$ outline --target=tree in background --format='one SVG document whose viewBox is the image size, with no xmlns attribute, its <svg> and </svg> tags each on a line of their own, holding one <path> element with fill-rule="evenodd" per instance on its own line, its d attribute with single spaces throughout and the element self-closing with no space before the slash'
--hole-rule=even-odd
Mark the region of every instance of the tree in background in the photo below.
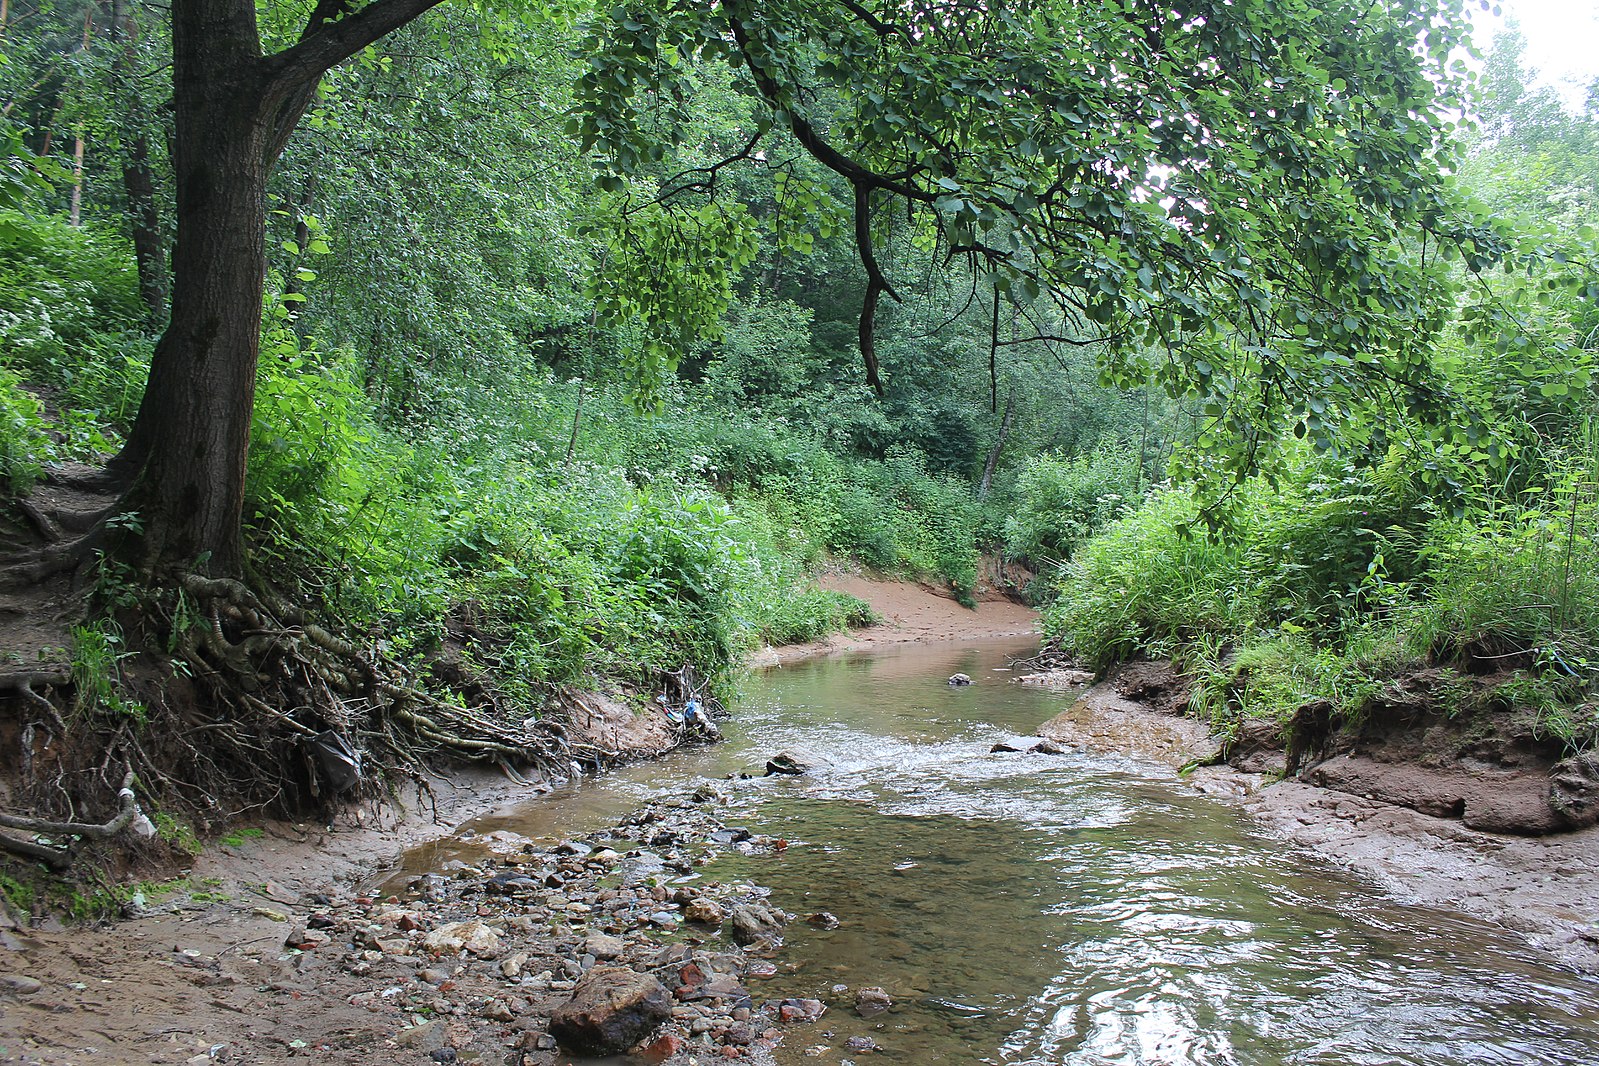
<svg viewBox="0 0 1599 1066">
<path fill-rule="evenodd" d="M 741 85 L 760 105 L 741 142 L 721 162 L 688 170 L 668 186 L 665 204 L 712 202 L 731 164 L 747 160 L 782 172 L 788 209 L 798 217 L 847 213 L 865 275 L 857 335 L 868 382 L 882 390 L 876 330 L 880 302 L 902 295 L 881 253 L 904 232 L 935 257 L 966 260 L 976 299 L 993 307 L 990 352 L 1014 341 L 1000 335 L 1001 301 L 1015 307 L 1029 327 L 1015 342 L 1104 347 L 1111 381 L 1149 381 L 1206 401 L 1206 441 L 1226 445 L 1226 466 L 1242 473 L 1285 422 L 1324 442 L 1341 433 L 1381 447 L 1382 410 L 1436 400 L 1427 351 L 1447 307 L 1446 278 L 1403 246 L 1412 231 L 1450 246 L 1460 237 L 1439 168 L 1444 136 L 1467 74 L 1450 60 L 1464 27 L 1449 4 L 1375 3 L 1171 4 L 1134 1 L 1117 4 L 1042 4 L 994 9 L 957 4 L 659 3 L 617 9 L 592 42 L 593 61 L 579 88 L 583 136 L 610 160 L 602 180 L 615 189 L 662 153 L 660 132 L 696 65 L 725 61 L 745 74 Z M 794 179 L 778 129 L 843 185 Z M 1481 261 L 1491 256 L 1492 232 L 1474 232 Z M 670 277 L 679 263 L 658 253 L 653 263 Z M 665 320 L 646 299 L 635 309 Z"/>
</svg>

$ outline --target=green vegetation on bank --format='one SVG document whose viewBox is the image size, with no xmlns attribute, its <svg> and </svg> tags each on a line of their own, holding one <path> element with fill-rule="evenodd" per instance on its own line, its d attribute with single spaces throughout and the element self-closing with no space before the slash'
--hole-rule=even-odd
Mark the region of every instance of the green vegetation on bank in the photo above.
<svg viewBox="0 0 1599 1066">
<path fill-rule="evenodd" d="M 76 628 L 70 687 L 101 739 L 184 717 L 148 691 L 226 678 L 205 696 L 222 730 L 240 704 L 254 710 L 237 752 L 274 728 L 284 773 L 259 794 L 316 793 L 306 738 L 355 730 L 433 750 L 452 739 L 420 706 L 478 730 L 456 750 L 497 758 L 536 753 L 538 716 L 564 685 L 625 686 L 641 698 L 686 664 L 718 690 L 757 643 L 803 641 L 870 618 L 866 605 L 815 583 L 834 563 L 935 579 L 969 602 L 985 550 L 1040 568 L 1050 634 L 1096 667 L 1139 655 L 1172 655 L 1201 675 L 1197 707 L 1225 728 L 1242 711 L 1281 717 L 1320 697 L 1350 721 L 1404 662 L 1524 665 L 1507 690 L 1574 745 L 1589 742 L 1582 704 L 1599 663 L 1594 435 L 1599 119 L 1527 91 L 1513 44 L 1490 58 L 1480 127 L 1455 127 L 1471 78 L 1450 62 L 1462 24 L 1429 4 L 1222 5 L 1204 19 L 1174 20 L 1146 6 L 1045 3 L 1027 20 L 1000 11 L 975 34 L 937 5 L 687 4 L 529 9 L 524 18 L 449 5 L 402 19 L 352 55 L 323 20 L 276 10 L 237 61 L 301 79 L 274 98 L 284 143 L 231 160 L 264 190 L 230 219 L 197 218 L 199 165 L 177 173 L 157 144 L 239 155 L 229 134 L 252 126 L 192 89 L 224 51 L 220 38 L 173 53 L 193 5 L 128 9 L 98 29 L 81 3 L 18 0 L 0 89 L 0 495 L 15 502 L 55 464 L 125 458 L 111 508 L 80 541 L 99 596 Z M 278 655 L 292 717 L 230 700 Z M 1132 40 L 1162 57 L 1127 80 L 1096 72 Z M 61 539 L 47 521 L 12 516 L 7 548 Z M 0 679 L 25 698 L 33 685 L 12 662 Z M 180 221 L 192 225 L 188 256 L 171 254 Z M 380 20 L 338 21 L 353 36 Z"/>
<path fill-rule="evenodd" d="M 1469 143 L 1460 180 L 1522 235 L 1519 269 L 1479 277 L 1460 271 L 1459 314 L 1435 351 L 1440 387 L 1466 432 L 1454 445 L 1403 431 L 1379 447 L 1343 452 L 1314 449 L 1281 432 L 1261 439 L 1261 474 L 1201 497 L 1183 484 L 1160 486 L 1142 506 L 1080 545 L 1055 581 L 1055 598 L 1045 613 L 1046 631 L 1063 648 L 1099 669 L 1133 657 L 1171 657 L 1196 676 L 1191 709 L 1228 734 L 1253 715 L 1287 724 L 1298 708 L 1326 700 L 1335 722 L 1358 726 L 1387 688 L 1409 671 L 1433 669 L 1445 703 L 1463 710 L 1518 706 L 1532 710 L 1543 735 L 1580 750 L 1599 745 L 1599 110 L 1563 108 L 1549 90 L 1529 88 L 1518 37 L 1500 40 L 1487 60 L 1480 126 Z M 1474 691 L 1475 707 L 1454 706 Z"/>
</svg>

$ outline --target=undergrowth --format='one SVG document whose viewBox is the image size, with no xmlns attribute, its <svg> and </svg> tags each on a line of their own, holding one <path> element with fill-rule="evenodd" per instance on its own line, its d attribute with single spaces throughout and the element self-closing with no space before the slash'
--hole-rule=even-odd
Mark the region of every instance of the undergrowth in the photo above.
<svg viewBox="0 0 1599 1066">
<path fill-rule="evenodd" d="M 1081 545 L 1057 579 L 1056 598 L 1045 610 L 1045 632 L 1064 650 L 1100 670 L 1134 657 L 1172 657 L 1195 678 L 1191 709 L 1228 734 L 1243 714 L 1285 722 L 1311 701 L 1326 700 L 1337 723 L 1357 726 L 1386 686 L 1405 670 L 1429 665 L 1472 673 L 1521 671 L 1499 689 L 1500 699 L 1533 710 L 1540 731 L 1574 749 L 1595 745 L 1590 695 L 1599 676 L 1599 512 L 1594 490 L 1599 448 L 1545 454 L 1540 481 L 1511 493 L 1483 491 L 1463 506 L 1440 507 L 1419 490 L 1411 474 L 1418 461 L 1396 449 L 1384 463 L 1360 469 L 1329 456 L 1301 455 L 1274 484 L 1258 477 L 1240 488 L 1223 538 L 1206 537 L 1194 496 L 1181 487 L 1162 488 L 1143 506 Z"/>
</svg>

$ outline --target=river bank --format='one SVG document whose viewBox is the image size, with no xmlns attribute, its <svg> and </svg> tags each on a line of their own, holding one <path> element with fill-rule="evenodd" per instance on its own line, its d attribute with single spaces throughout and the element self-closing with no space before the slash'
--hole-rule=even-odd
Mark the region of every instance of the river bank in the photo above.
<svg viewBox="0 0 1599 1066">
<path fill-rule="evenodd" d="M 974 607 L 961 606 L 950 592 L 932 585 L 850 572 L 838 572 L 822 576 L 819 583 L 823 588 L 852 595 L 866 602 L 881 620 L 877 625 L 829 636 L 825 640 L 758 649 L 746 662 L 751 668 L 762 669 L 817 657 L 853 653 L 910 643 L 999 639 L 1038 634 L 1038 612 L 1017 602 L 991 582 L 979 583 Z"/>
<path fill-rule="evenodd" d="M 1599 826 L 1541 836 L 1515 836 L 1472 829 L 1457 818 L 1438 817 L 1380 799 L 1221 765 L 1198 767 L 1182 777 L 1198 791 L 1239 804 L 1271 834 L 1362 876 L 1398 899 L 1479 917 L 1522 935 L 1534 948 L 1581 972 L 1599 973 L 1599 901 L 1591 892 L 1599 865 Z M 1176 676 L 1159 664 L 1137 664 L 1086 691 L 1072 708 L 1039 728 L 1040 737 L 1103 752 L 1126 753 L 1166 766 L 1175 781 L 1180 767 L 1215 756 L 1218 744 L 1203 724 L 1182 715 Z"/>
<path fill-rule="evenodd" d="M 760 902 L 763 893 L 747 878 L 700 887 L 694 874 L 716 854 L 781 855 L 781 842 L 720 824 L 715 796 L 671 795 L 660 806 L 561 847 L 503 830 L 481 833 L 479 857 L 438 862 L 440 875 L 375 886 L 368 875 L 403 849 L 448 835 L 474 814 L 525 803 L 537 791 L 494 774 L 435 781 L 438 815 L 420 802 L 407 811 L 367 807 L 333 826 L 267 825 L 206 850 L 181 884 L 147 894 L 141 916 L 106 928 L 0 930 L 0 1061 L 26 1063 L 267 1063 L 301 1059 L 366 1066 L 399 1061 L 565 1062 L 546 1041 L 549 1015 L 571 993 L 577 973 L 616 946 L 589 936 L 620 937 L 617 959 L 660 978 L 674 994 L 673 1035 L 692 1044 L 658 1046 L 657 1059 L 698 1052 L 765 1062 L 766 1046 L 786 1030 L 782 998 L 758 994 L 774 971 L 760 952 L 743 950 L 687 916 L 700 897 L 724 913 Z M 1593 832 L 1536 840 L 1505 838 L 1356 797 L 1218 768 L 1187 777 L 1189 787 L 1245 807 L 1274 835 L 1356 871 L 1401 898 L 1474 914 L 1516 931 L 1568 965 L 1594 971 L 1589 892 L 1599 841 Z M 1156 710 L 1147 685 L 1126 691 L 1103 685 L 1040 730 L 1060 742 L 1162 765 L 1179 789 L 1177 767 L 1215 749 L 1203 724 Z M 928 589 L 845 577 L 886 618 L 882 630 L 805 650 L 811 656 L 1029 632 L 1032 613 L 1007 603 L 972 613 Z M 475 921 L 494 933 L 476 950 L 429 937 Z M 627 866 L 636 852 L 654 855 L 675 887 Z M 802 1023 L 817 1004 L 787 1003 L 789 1020 Z M 986 673 L 970 692 L 977 698 L 1008 675 Z M 589 728 L 621 729 L 601 707 Z M 942 676 L 921 678 L 932 694 L 946 691 Z"/>
<path fill-rule="evenodd" d="M 475 915 L 483 904 L 463 908 L 461 894 L 495 872 L 458 864 L 437 899 L 415 902 L 372 895 L 364 885 L 403 852 L 449 837 L 469 819 L 526 802 L 553 787 L 551 782 L 517 782 L 496 771 L 467 768 L 434 777 L 412 794 L 348 808 L 331 823 L 263 821 L 210 844 L 178 878 L 145 886 L 120 922 L 68 927 L 52 918 L 26 929 L 0 915 L 0 1062 L 61 1066 L 92 1063 L 274 1063 L 297 1057 L 364 1066 L 406 1055 L 418 1061 L 460 1061 L 553 1063 L 557 1053 L 537 1040 L 555 1000 L 570 993 L 560 960 L 583 957 L 564 905 L 600 906 L 599 894 L 619 889 L 599 876 L 566 878 L 561 887 L 563 931 L 546 928 L 547 917 Z M 912 642 L 974 639 L 1034 632 L 1034 612 L 990 593 L 974 612 L 925 585 L 842 574 L 825 583 L 870 599 L 884 623 L 829 641 L 757 655 L 751 666 Z M 648 758 L 674 743 L 663 714 L 634 714 L 617 701 L 588 697 L 574 706 L 576 734 L 598 747 Z M 447 919 L 493 918 L 507 945 L 491 959 L 456 951 L 454 966 L 416 944 Z M 723 1014 L 696 1012 L 682 1022 L 683 1037 L 703 1024 L 734 1056 L 759 1061 L 770 1038 L 736 1002 Z M 701 961 L 706 972 L 735 982 L 740 968 L 723 957 Z M 336 949 L 358 933 L 388 944 L 349 953 Z M 447 1022 L 415 1034 L 415 1020 L 436 1014 L 442 996 Z M 526 954 L 515 979 L 497 971 L 499 961 Z M 523 970 L 536 981 L 549 970 L 542 987 L 523 989 Z M 683 914 L 687 901 L 668 898 L 663 909 Z M 641 964 L 649 936 L 629 948 Z M 536 855 L 505 860 L 526 868 Z"/>
</svg>

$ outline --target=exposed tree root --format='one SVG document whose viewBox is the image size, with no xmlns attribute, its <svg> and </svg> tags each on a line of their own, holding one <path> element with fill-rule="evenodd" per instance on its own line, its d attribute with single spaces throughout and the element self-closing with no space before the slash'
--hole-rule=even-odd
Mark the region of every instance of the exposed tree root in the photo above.
<svg viewBox="0 0 1599 1066">
<path fill-rule="evenodd" d="M 72 845 L 102 847 L 138 815 L 128 786 L 133 780 L 150 810 L 189 821 L 202 832 L 251 811 L 330 814 L 337 805 L 390 793 L 409 780 L 426 797 L 432 763 L 473 761 L 496 765 L 515 781 L 525 774 L 558 776 L 616 761 L 620 754 L 575 741 L 557 718 L 568 698 L 552 687 L 545 708 L 521 705 L 457 662 L 425 687 L 411 670 L 376 646 L 339 634 L 269 585 L 180 572 L 151 590 L 122 586 L 106 605 L 114 614 L 114 635 L 98 681 L 66 663 L 74 640 L 67 627 L 85 618 L 85 577 L 101 556 L 116 483 L 89 471 L 69 472 L 21 511 L 29 521 L 0 565 L 0 639 L 31 619 L 32 651 L 0 664 L 0 760 L 14 761 L 9 789 L 0 777 L 0 803 L 20 813 L 0 813 L 0 849 L 59 870 L 72 861 Z M 675 703 L 706 697 L 690 668 L 662 674 L 662 688 Z M 127 833 L 114 845 L 140 847 Z"/>
<path fill-rule="evenodd" d="M 125 775 L 118 795 L 119 811 L 104 823 L 63 822 L 26 817 L 0 812 L 0 827 L 25 831 L 32 839 L 19 839 L 0 833 L 0 848 L 42 861 L 55 870 L 66 869 L 71 863 L 70 845 L 78 838 L 104 841 L 113 839 L 142 816 L 133 790 L 134 776 L 131 771 Z M 49 839 L 55 843 L 42 843 L 40 837 Z"/>
</svg>

